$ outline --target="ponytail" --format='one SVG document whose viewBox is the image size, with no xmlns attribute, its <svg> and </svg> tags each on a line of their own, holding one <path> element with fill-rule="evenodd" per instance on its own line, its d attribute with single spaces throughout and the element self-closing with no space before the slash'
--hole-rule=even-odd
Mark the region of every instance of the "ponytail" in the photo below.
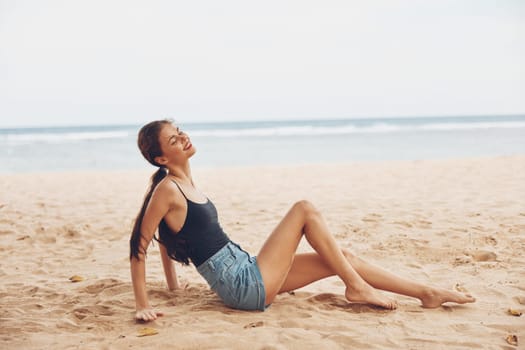
<svg viewBox="0 0 525 350">
<path fill-rule="evenodd" d="M 153 192 L 156 187 L 167 175 L 167 169 L 158 164 L 155 158 L 162 155 L 162 150 L 159 141 L 159 135 L 163 126 L 172 124 L 172 121 L 165 119 L 151 122 L 143 126 L 140 130 L 138 135 L 137 144 L 144 158 L 152 165 L 159 167 L 159 169 L 151 178 L 151 182 L 150 187 L 146 195 L 141 209 L 135 220 L 130 240 L 130 260 L 134 257 L 140 261 L 140 254 L 146 255 L 146 251 L 142 246 L 142 241 L 141 228 L 144 215 L 151 198 Z M 163 218 L 158 225 L 159 238 L 154 239 L 165 246 L 168 254 L 171 258 L 184 264 L 188 265 L 190 260 L 189 256 L 190 250 L 187 241 L 180 235 L 176 234 L 169 228 Z"/>
<path fill-rule="evenodd" d="M 167 175 L 167 171 L 165 167 L 160 167 L 152 176 L 150 182 L 150 187 L 148 191 L 145 196 L 143 204 L 141 209 L 135 220 L 135 222 L 131 233 L 130 244 L 130 260 L 134 257 L 138 260 L 140 260 L 139 255 L 141 253 L 146 255 L 146 250 L 142 247 L 141 242 L 142 235 L 141 234 L 141 227 L 144 215 L 147 207 L 151 198 L 153 192 L 156 187 Z"/>
</svg>

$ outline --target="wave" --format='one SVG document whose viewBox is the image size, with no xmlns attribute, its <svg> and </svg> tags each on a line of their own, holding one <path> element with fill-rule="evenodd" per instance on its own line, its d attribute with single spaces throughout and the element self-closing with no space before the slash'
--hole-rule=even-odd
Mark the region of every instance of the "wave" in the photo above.
<svg viewBox="0 0 525 350">
<path fill-rule="evenodd" d="M 509 122 L 483 122 L 461 123 L 435 123 L 426 125 L 422 125 L 417 128 L 419 130 L 439 130 L 450 131 L 454 130 L 485 129 L 504 128 L 502 129 L 515 128 L 525 128 L 525 122 L 507 121 Z"/>
<path fill-rule="evenodd" d="M 4 135 L 4 139 L 10 144 L 23 144 L 46 143 L 50 144 L 57 143 L 79 142 L 84 141 L 92 141 L 104 139 L 119 139 L 126 138 L 130 136 L 129 132 L 125 131 L 121 131 L 83 132 L 79 131 L 79 132 L 38 132 L 22 133 L 18 132 Z"/>
<path fill-rule="evenodd" d="M 378 123 L 367 125 L 346 124 L 331 126 L 316 126 L 312 125 L 247 128 L 237 129 L 237 128 L 190 130 L 188 131 L 191 137 L 222 137 L 226 138 L 233 137 L 284 136 L 333 135 L 387 133 L 403 132 L 426 131 L 459 131 L 487 129 L 508 129 L 525 128 L 525 122 L 518 122 L 511 121 L 507 122 L 481 122 L 447 123 L 412 124 Z"/>
<path fill-rule="evenodd" d="M 314 135 L 319 136 L 359 134 L 379 134 L 413 132 L 428 132 L 463 131 L 489 129 L 514 129 L 525 128 L 525 121 L 460 121 L 456 122 L 400 121 L 389 121 L 373 122 L 360 120 L 362 121 L 312 122 L 296 122 L 292 123 L 282 122 L 266 122 L 262 124 L 255 123 L 231 124 L 188 124 L 185 129 L 191 137 L 211 137 L 218 138 L 251 137 L 307 136 Z M 108 130 L 94 130 L 68 129 L 60 130 L 36 129 L 26 130 L 20 129 L 0 130 L 0 142 L 10 145 L 36 144 L 41 143 L 53 144 L 103 140 L 116 140 L 136 137 L 137 128 L 131 128 Z"/>
</svg>

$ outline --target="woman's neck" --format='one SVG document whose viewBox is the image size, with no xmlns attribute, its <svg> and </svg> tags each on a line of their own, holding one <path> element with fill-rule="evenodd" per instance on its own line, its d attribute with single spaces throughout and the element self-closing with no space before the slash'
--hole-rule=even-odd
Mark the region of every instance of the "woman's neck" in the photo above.
<svg viewBox="0 0 525 350">
<path fill-rule="evenodd" d="M 189 163 L 185 165 L 187 166 L 168 167 L 168 174 L 176 180 L 180 181 L 179 182 L 193 185 L 193 181 L 191 173 L 191 169 Z"/>
</svg>

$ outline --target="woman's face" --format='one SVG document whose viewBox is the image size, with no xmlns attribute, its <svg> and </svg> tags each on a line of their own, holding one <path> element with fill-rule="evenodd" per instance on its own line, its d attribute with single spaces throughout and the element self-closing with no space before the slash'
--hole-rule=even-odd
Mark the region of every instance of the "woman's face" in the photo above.
<svg viewBox="0 0 525 350">
<path fill-rule="evenodd" d="M 169 163 L 173 164 L 177 164 L 185 161 L 195 154 L 196 150 L 193 146 L 187 134 L 183 132 L 176 126 L 172 124 L 165 124 L 162 128 L 159 134 L 159 141 L 163 155 L 161 157 L 157 157 L 159 163 L 165 165 Z"/>
</svg>

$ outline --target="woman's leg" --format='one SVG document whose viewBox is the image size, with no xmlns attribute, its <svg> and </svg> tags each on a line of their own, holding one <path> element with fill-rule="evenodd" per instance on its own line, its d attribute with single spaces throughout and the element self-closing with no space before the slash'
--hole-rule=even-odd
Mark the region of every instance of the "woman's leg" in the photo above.
<svg viewBox="0 0 525 350">
<path fill-rule="evenodd" d="M 342 279 L 346 287 L 345 297 L 350 301 L 368 303 L 391 309 L 396 307 L 395 301 L 381 294 L 367 283 L 354 269 L 345 257 L 333 237 L 329 232 L 323 219 L 318 211 L 308 201 L 300 201 L 293 206 L 269 237 L 257 256 L 257 262 L 266 288 L 266 303 L 271 303 L 284 284 L 294 261 L 296 251 L 303 234 L 314 250 L 319 254 L 330 269 Z"/>
<path fill-rule="evenodd" d="M 420 299 L 423 307 L 434 308 L 439 306 L 446 302 L 465 303 L 473 302 L 476 300 L 470 295 L 426 285 L 403 278 L 384 270 L 365 261 L 355 256 L 347 250 L 343 249 L 342 252 L 348 261 L 365 281 L 375 288 L 413 297 Z M 324 278 L 335 275 L 335 273 L 325 262 L 321 256 L 315 253 L 297 254 L 296 256 L 287 277 L 281 288 L 280 293 L 297 289 Z"/>
</svg>

